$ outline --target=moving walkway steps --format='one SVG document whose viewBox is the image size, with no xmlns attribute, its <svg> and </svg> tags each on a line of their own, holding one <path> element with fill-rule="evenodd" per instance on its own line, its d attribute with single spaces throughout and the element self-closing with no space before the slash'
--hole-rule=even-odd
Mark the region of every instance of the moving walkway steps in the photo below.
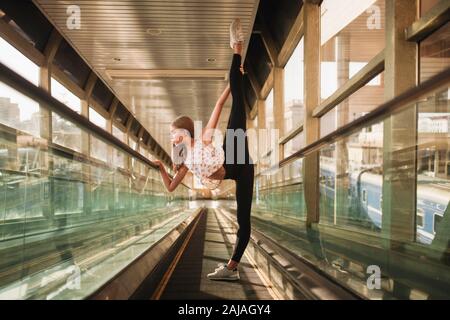
<svg viewBox="0 0 450 320">
<path fill-rule="evenodd" d="M 231 255 L 233 248 L 234 240 L 231 239 L 235 232 L 228 227 L 218 211 L 210 209 L 204 211 L 186 238 L 177 255 L 166 272 L 157 288 L 149 298 L 154 299 L 240 299 L 269 300 L 278 298 L 276 294 L 245 255 L 243 257 L 239 267 L 241 280 L 237 281 L 212 281 L 207 278 L 207 274 L 213 271 L 219 262 L 226 262 Z"/>
</svg>

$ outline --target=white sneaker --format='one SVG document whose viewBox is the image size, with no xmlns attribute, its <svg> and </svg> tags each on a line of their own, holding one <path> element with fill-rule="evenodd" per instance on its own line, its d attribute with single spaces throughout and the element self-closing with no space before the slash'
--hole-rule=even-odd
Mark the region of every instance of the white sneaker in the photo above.
<svg viewBox="0 0 450 320">
<path fill-rule="evenodd" d="M 224 280 L 233 281 L 238 280 L 240 279 L 239 274 L 239 270 L 238 272 L 237 268 L 233 270 L 229 270 L 226 266 L 227 265 L 223 265 L 219 267 L 218 267 L 214 272 L 207 275 L 208 279 L 213 280 Z"/>
<path fill-rule="evenodd" d="M 225 266 L 226 268 L 227 264 L 228 263 L 218 263 L 217 265 L 219 268 L 223 266 Z"/>
<path fill-rule="evenodd" d="M 244 34 L 243 32 L 241 23 L 239 18 L 235 19 L 234 19 L 230 26 L 230 45 L 233 50 L 235 44 L 240 42 L 243 43 L 244 41 Z"/>
</svg>

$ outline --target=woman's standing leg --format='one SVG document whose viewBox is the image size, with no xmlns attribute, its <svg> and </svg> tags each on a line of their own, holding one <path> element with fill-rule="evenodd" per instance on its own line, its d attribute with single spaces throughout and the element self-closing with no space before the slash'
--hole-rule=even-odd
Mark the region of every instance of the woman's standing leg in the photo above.
<svg viewBox="0 0 450 320">
<path fill-rule="evenodd" d="M 229 264 L 230 268 L 234 268 L 239 263 L 244 252 L 249 242 L 251 230 L 251 223 L 250 219 L 251 213 L 251 208 L 253 196 L 254 172 L 254 168 L 253 164 L 246 164 L 241 166 L 239 173 L 239 177 L 236 181 L 236 191 L 237 213 L 237 220 L 239 227 L 233 253 Z"/>
</svg>

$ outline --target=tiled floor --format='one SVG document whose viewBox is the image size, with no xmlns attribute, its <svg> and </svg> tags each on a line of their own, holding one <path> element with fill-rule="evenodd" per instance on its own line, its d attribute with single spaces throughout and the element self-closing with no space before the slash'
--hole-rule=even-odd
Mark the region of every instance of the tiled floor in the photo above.
<svg viewBox="0 0 450 320">
<path fill-rule="evenodd" d="M 240 280 L 232 282 L 226 281 L 210 281 L 206 276 L 216 268 L 219 262 L 226 262 L 231 255 L 233 247 L 234 233 L 223 222 L 218 212 L 209 209 L 201 218 L 191 239 L 176 267 L 160 299 L 273 299 L 266 287 L 244 255 L 240 265 Z"/>
</svg>

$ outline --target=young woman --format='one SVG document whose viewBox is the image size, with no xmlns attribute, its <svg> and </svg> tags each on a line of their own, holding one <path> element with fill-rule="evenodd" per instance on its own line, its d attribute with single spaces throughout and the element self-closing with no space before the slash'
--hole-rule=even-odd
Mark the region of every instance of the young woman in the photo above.
<svg viewBox="0 0 450 320">
<path fill-rule="evenodd" d="M 171 192 L 177 187 L 189 170 L 201 180 L 202 184 L 211 188 L 217 187 L 223 179 L 235 179 L 236 185 L 237 219 L 239 226 L 233 254 L 227 264 L 220 264 L 213 273 L 208 274 L 208 278 L 214 280 L 239 280 L 238 265 L 250 238 L 250 216 L 253 193 L 254 175 L 254 169 L 253 162 L 249 155 L 247 137 L 238 134 L 246 131 L 246 118 L 242 88 L 242 76 L 241 57 L 244 37 L 239 19 L 235 19 L 230 26 L 230 45 L 234 52 L 229 77 L 230 83 L 218 99 L 211 116 L 199 139 L 194 139 L 194 124 L 191 118 L 184 116 L 177 118 L 171 125 L 171 141 L 182 154 L 183 163 L 177 166 L 177 172 L 173 179 L 170 178 L 161 162 L 157 161 L 166 188 Z M 230 91 L 233 99 L 227 129 L 222 148 L 216 148 L 212 143 L 212 132 L 217 126 L 222 108 L 229 95 Z"/>
</svg>

